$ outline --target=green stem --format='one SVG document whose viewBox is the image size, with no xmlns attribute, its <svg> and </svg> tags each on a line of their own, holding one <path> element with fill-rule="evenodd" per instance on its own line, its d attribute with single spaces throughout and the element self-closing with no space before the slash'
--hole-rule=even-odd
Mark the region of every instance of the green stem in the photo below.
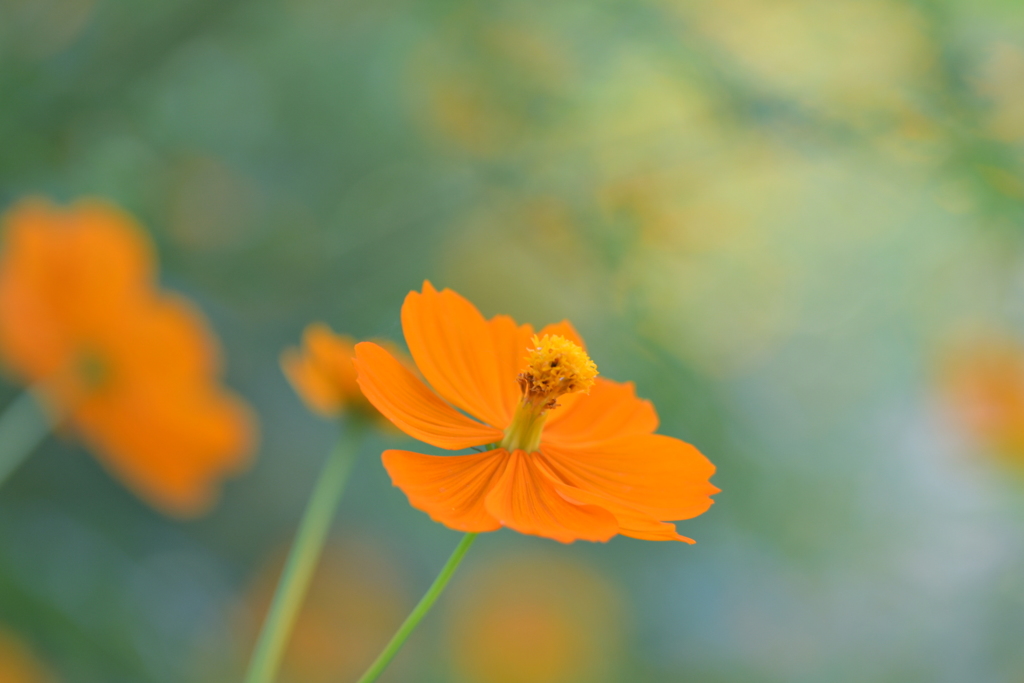
<svg viewBox="0 0 1024 683">
<path fill-rule="evenodd" d="M 244 683 L 272 683 L 276 675 L 285 647 L 319 559 L 335 510 L 345 488 L 358 446 L 365 428 L 358 420 L 352 419 L 326 461 L 309 500 L 281 576 L 272 602 L 250 660 Z"/>
<path fill-rule="evenodd" d="M 26 390 L 9 404 L 0 417 L 0 485 L 2 485 L 15 469 L 28 457 L 50 432 L 52 428 L 51 420 L 37 401 L 30 390 Z"/>
<path fill-rule="evenodd" d="M 478 534 L 474 533 L 467 533 L 463 538 L 450 557 L 438 576 L 420 601 L 404 622 L 378 657 L 357 683 L 373 683 L 387 666 L 419 623 L 426 615 L 441 594 Z"/>
</svg>

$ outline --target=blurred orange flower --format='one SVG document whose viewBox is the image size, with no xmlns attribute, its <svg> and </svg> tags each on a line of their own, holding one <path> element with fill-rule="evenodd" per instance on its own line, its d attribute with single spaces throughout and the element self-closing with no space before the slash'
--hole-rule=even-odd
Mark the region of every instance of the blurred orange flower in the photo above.
<svg viewBox="0 0 1024 683">
<path fill-rule="evenodd" d="M 382 458 L 394 484 L 405 492 L 412 505 L 449 527 L 468 532 L 485 532 L 503 527 L 568 543 L 577 540 L 605 541 L 617 534 L 650 540 L 691 540 L 679 535 L 669 520 L 689 519 L 707 510 L 717 489 L 708 482 L 715 468 L 693 445 L 654 432 L 659 422 L 652 404 L 635 396 L 633 385 L 597 378 L 597 368 L 583 350 L 583 342 L 568 321 L 547 326 L 536 336 L 531 325 L 518 325 L 507 315 L 486 320 L 472 304 L 451 290 L 436 291 L 428 281 L 421 292 L 410 292 L 402 308 L 403 331 L 414 361 L 434 392 L 378 344 L 356 344 L 357 379 L 369 401 L 407 434 L 436 447 L 453 450 L 484 446 L 487 452 L 453 456 L 435 456 L 397 450 L 386 451 Z"/>
<path fill-rule="evenodd" d="M 988 448 L 1003 456 L 1024 461 L 1024 348 L 1006 339 L 990 338 L 961 349 L 947 361 L 944 369 L 945 392 L 957 416 L 967 429 Z"/>
<path fill-rule="evenodd" d="M 474 683 L 594 683 L 612 678 L 623 640 L 623 608 L 613 585 L 586 565 L 562 559 L 556 560 L 542 556 L 509 558 L 476 573 L 455 597 L 448 645 L 458 680 Z"/>
<path fill-rule="evenodd" d="M 347 335 L 337 335 L 325 324 L 317 322 L 308 325 L 304 331 L 302 348 L 288 348 L 281 356 L 281 368 L 296 391 L 311 409 L 327 417 L 337 417 L 348 410 L 383 422 L 383 417 L 365 397 L 357 382 L 356 371 L 353 364 L 355 339 Z M 396 358 L 400 358 L 404 364 L 409 365 L 409 361 L 394 345 L 386 341 L 377 341 L 379 345 L 388 349 Z"/>
<path fill-rule="evenodd" d="M 219 479 L 246 466 L 254 446 L 255 424 L 247 405 L 221 386 L 217 343 L 201 314 L 186 299 L 160 291 L 155 283 L 156 267 L 152 246 L 132 218 L 109 204 L 85 199 L 64 210 L 41 199 L 27 199 L 6 213 L 3 250 L 0 260 L 0 357 L 21 380 L 31 385 L 58 420 L 64 421 L 97 455 L 102 463 L 141 497 L 163 511 L 177 515 L 196 515 L 215 501 Z"/>
<path fill-rule="evenodd" d="M 342 680 L 355 680 L 372 660 L 402 620 L 411 602 L 401 578 L 394 570 L 395 563 L 373 543 L 349 539 L 326 550 L 318 564 L 283 658 L 280 680 L 307 683 L 325 683 Z M 254 639 L 263 615 L 269 607 L 283 562 L 283 557 L 264 568 L 257 577 L 247 598 L 245 631 Z M 393 670 L 385 680 L 401 680 L 400 670 Z"/>
<path fill-rule="evenodd" d="M 37 659 L 30 650 L 16 635 L 0 627 L 0 680 L 4 683 L 52 683 L 56 680 L 50 673 Z"/>
</svg>

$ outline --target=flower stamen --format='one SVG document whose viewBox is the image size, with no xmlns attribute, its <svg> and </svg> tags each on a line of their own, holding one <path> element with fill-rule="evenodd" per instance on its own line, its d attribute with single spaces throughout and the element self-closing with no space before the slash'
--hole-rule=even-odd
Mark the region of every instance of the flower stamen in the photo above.
<svg viewBox="0 0 1024 683">
<path fill-rule="evenodd" d="M 527 362 L 527 369 L 518 376 L 517 380 L 522 390 L 524 401 L 542 407 L 546 410 L 557 407 L 557 398 L 564 395 L 581 391 L 587 393 L 593 385 L 598 372 L 596 365 L 581 347 L 560 335 L 545 335 L 541 338 L 534 334 Z"/>
<path fill-rule="evenodd" d="M 500 446 L 510 450 L 522 450 L 529 453 L 538 450 L 547 411 L 558 408 L 557 398 L 571 393 L 582 392 L 589 393 L 598 373 L 596 365 L 581 347 L 560 335 L 545 335 L 539 338 L 536 334 L 532 339 L 533 346 L 528 349 L 527 367 L 517 378 L 523 397 L 504 436 Z"/>
</svg>

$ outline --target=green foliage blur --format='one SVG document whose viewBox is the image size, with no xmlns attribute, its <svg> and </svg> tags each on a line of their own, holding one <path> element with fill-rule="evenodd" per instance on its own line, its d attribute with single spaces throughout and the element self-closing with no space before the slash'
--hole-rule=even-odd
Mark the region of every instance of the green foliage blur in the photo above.
<svg viewBox="0 0 1024 683">
<path fill-rule="evenodd" d="M 0 624 L 66 683 L 216 683 L 239 680 L 272 580 L 338 426 L 311 414 L 282 377 L 277 357 L 315 319 L 358 337 L 402 338 L 398 313 L 405 293 L 427 280 L 463 293 L 488 316 L 504 312 L 538 325 L 569 318 L 584 336 L 603 375 L 630 381 L 659 408 L 662 432 L 693 442 L 718 466 L 716 506 L 679 528 L 696 546 L 630 540 L 568 546 L 503 530 L 480 538 L 460 575 L 394 665 L 390 681 L 478 683 L 944 683 L 1024 681 L 1024 453 L 1000 454 L 964 427 L 942 392 L 945 360 L 979 335 L 1024 340 L 1024 7 L 1018 0 L 489 0 L 0 0 L 0 211 L 27 195 L 104 197 L 136 215 L 158 244 L 164 286 L 195 299 L 221 337 L 229 384 L 255 406 L 261 421 L 262 449 L 250 471 L 228 482 L 217 509 L 195 523 L 167 520 L 138 501 L 77 445 L 55 434 L 0 491 Z M 331 552 L 281 681 L 295 683 L 354 680 L 428 584 L 460 537 L 409 506 L 378 462 L 382 448 L 415 446 L 400 436 L 379 435 L 364 447 L 333 531 Z M 491 571 L 536 602 L 501 603 Z M 22 388 L 5 381 L 0 398 L 9 403 Z"/>
</svg>

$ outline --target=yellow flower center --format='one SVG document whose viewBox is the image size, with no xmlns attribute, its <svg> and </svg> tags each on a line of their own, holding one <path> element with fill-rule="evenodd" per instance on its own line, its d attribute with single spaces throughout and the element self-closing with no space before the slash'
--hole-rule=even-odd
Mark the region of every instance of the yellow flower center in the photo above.
<svg viewBox="0 0 1024 683">
<path fill-rule="evenodd" d="M 589 392 L 598 374 L 597 366 L 580 346 L 559 335 L 546 335 L 539 337 L 535 335 L 532 339 L 532 347 L 528 348 L 527 368 L 516 378 L 522 391 L 522 400 L 500 444 L 504 448 L 511 450 L 520 449 L 530 453 L 538 449 L 547 411 L 558 407 L 557 399 L 564 395 L 579 392 Z"/>
<path fill-rule="evenodd" d="M 532 339 L 533 347 L 529 348 L 528 368 L 519 375 L 518 379 L 525 401 L 544 405 L 548 408 L 557 407 L 556 399 L 563 395 L 580 391 L 588 392 L 593 385 L 598 372 L 596 364 L 590 359 L 582 348 L 566 338 L 556 335 L 544 335 L 543 339 L 535 335 Z"/>
</svg>

